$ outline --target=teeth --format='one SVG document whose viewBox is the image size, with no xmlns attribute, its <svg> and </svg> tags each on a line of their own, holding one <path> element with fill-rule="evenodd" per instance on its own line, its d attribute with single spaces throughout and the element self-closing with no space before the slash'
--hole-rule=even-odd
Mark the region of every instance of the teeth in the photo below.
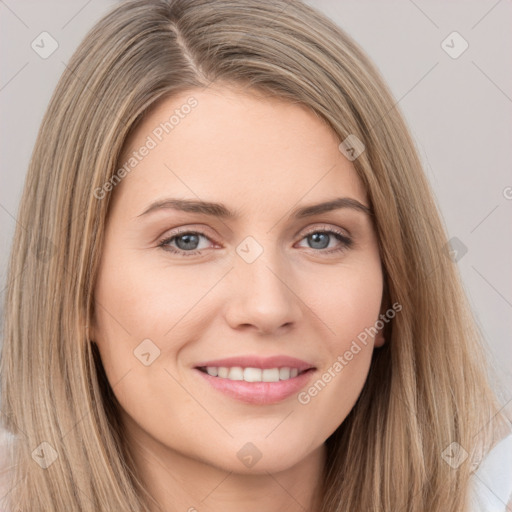
<svg viewBox="0 0 512 512">
<path fill-rule="evenodd" d="M 244 373 L 242 368 L 240 367 L 233 367 L 229 370 L 228 379 L 233 380 L 244 380 Z"/>
<path fill-rule="evenodd" d="M 243 377 L 246 382 L 260 382 L 263 380 L 262 377 L 262 370 L 257 368 L 245 368 L 243 371 Z"/>
<path fill-rule="evenodd" d="M 282 380 L 286 380 L 290 378 L 290 372 L 291 374 L 290 368 L 284 367 L 279 369 L 279 379 Z"/>
<path fill-rule="evenodd" d="M 218 368 L 216 367 L 207 367 L 206 369 L 208 374 L 212 376 L 218 376 Z"/>
<path fill-rule="evenodd" d="M 280 379 L 280 375 L 278 367 L 273 369 L 263 369 L 262 372 L 262 381 L 265 382 L 278 382 Z"/>
<path fill-rule="evenodd" d="M 240 381 L 243 380 L 247 382 L 277 382 L 281 380 L 287 380 L 295 377 L 299 374 L 299 370 L 296 368 L 285 367 L 268 369 L 233 367 L 206 367 L 206 372 L 211 376 Z"/>
<path fill-rule="evenodd" d="M 228 378 L 229 370 L 227 367 L 219 367 L 218 370 L 218 377 L 224 378 Z"/>
</svg>

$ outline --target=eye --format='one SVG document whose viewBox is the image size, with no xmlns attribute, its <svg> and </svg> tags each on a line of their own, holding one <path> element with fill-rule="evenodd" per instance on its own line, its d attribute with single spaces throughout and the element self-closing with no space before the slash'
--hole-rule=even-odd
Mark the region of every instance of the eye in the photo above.
<svg viewBox="0 0 512 512">
<path fill-rule="evenodd" d="M 199 231 L 180 229 L 178 232 L 166 237 L 158 242 L 158 246 L 164 250 L 182 256 L 187 256 L 200 255 L 209 245 L 201 247 L 201 239 L 213 242 L 208 236 Z M 353 241 L 341 231 L 335 229 L 330 227 L 325 229 L 317 227 L 315 230 L 310 230 L 301 240 L 306 240 L 310 245 L 309 249 L 322 254 L 327 254 L 340 252 L 346 250 L 352 246 Z M 338 244 L 330 248 L 331 242 L 338 242 Z"/>
<path fill-rule="evenodd" d="M 317 250 L 316 252 L 329 253 L 327 254 L 343 251 L 351 247 L 353 243 L 353 241 L 341 231 L 331 228 L 322 229 L 316 228 L 316 229 L 308 232 L 302 240 L 306 240 L 310 244 L 309 248 Z M 337 246 L 329 248 L 331 241 L 338 242 Z"/>
<path fill-rule="evenodd" d="M 158 243 L 158 246 L 167 251 L 184 256 L 188 256 L 200 254 L 202 249 L 206 248 L 204 247 L 199 248 L 201 238 L 208 240 L 211 239 L 204 234 L 196 231 L 188 231 L 182 230 L 182 231 L 170 237 L 166 237 Z M 175 242 L 176 246 L 171 245 Z"/>
</svg>

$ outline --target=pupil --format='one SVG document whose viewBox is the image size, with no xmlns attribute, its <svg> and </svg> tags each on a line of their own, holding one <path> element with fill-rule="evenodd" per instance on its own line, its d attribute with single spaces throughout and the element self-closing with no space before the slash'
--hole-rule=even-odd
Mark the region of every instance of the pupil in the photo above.
<svg viewBox="0 0 512 512">
<path fill-rule="evenodd" d="M 327 247 L 329 242 L 329 235 L 325 233 L 315 233 L 313 234 L 308 236 L 310 242 L 312 242 L 314 247 L 313 248 L 323 249 Z M 319 242 L 320 242 L 320 247 L 314 245 Z M 322 243 L 322 236 L 323 238 L 323 242 L 325 243 Z"/>
<path fill-rule="evenodd" d="M 176 243 L 179 248 L 183 250 L 192 249 L 196 249 L 199 237 L 197 235 L 193 234 L 183 234 L 185 235 L 181 235 L 176 239 Z M 180 243 L 183 239 L 184 243 Z"/>
</svg>

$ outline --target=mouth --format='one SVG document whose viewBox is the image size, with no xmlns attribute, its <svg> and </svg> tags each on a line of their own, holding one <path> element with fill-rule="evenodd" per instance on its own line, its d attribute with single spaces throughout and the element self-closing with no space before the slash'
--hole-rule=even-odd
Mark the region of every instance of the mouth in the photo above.
<svg viewBox="0 0 512 512">
<path fill-rule="evenodd" d="M 281 357 L 282 358 L 269 358 L 265 360 L 250 358 L 232 358 L 227 360 L 203 363 L 193 368 L 197 376 L 211 388 L 228 398 L 251 405 L 264 405 L 277 404 L 291 397 L 309 384 L 317 368 L 301 360 Z"/>
<path fill-rule="evenodd" d="M 298 392 L 310 382 L 317 369 L 313 364 L 304 360 L 285 355 L 277 355 L 266 357 L 258 355 L 243 355 L 227 358 L 199 362 L 193 369 L 202 381 L 215 390 L 232 399 L 254 405 L 265 405 L 278 403 Z"/>
</svg>

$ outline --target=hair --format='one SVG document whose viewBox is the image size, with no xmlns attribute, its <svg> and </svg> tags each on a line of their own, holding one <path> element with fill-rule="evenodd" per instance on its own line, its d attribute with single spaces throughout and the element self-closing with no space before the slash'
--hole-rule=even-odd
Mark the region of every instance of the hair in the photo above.
<svg viewBox="0 0 512 512">
<path fill-rule="evenodd" d="M 374 350 L 367 382 L 350 414 L 326 441 L 328 447 L 321 512 L 463 511 L 472 470 L 491 444 L 500 405 L 490 381 L 482 337 L 475 323 L 454 262 L 448 257 L 446 232 L 414 144 L 397 104 L 380 74 L 361 48 L 340 28 L 315 9 L 297 0 L 128 0 L 115 7 L 90 30 L 66 66 L 44 116 L 26 176 L 8 270 L 1 372 L 2 412 L 6 429 L 17 435 L 15 485 L 9 496 L 13 506 L 22 510 L 83 511 L 147 511 L 156 506 L 145 490 L 123 437 L 115 396 L 103 370 L 97 350 L 87 337 L 95 305 L 93 293 L 101 253 L 111 194 L 100 200 L 94 192 L 115 176 L 126 141 L 145 114 L 166 97 L 216 84 L 241 87 L 308 107 L 330 126 L 341 142 L 354 134 L 366 147 L 353 164 L 365 187 L 373 212 L 385 281 L 384 300 L 403 307 L 387 327 L 385 345 Z M 32 461 L 31 452 L 45 440 L 57 451 L 58 460 L 44 471 Z M 440 455 L 454 441 L 470 453 L 469 459 L 454 471 Z"/>
</svg>

